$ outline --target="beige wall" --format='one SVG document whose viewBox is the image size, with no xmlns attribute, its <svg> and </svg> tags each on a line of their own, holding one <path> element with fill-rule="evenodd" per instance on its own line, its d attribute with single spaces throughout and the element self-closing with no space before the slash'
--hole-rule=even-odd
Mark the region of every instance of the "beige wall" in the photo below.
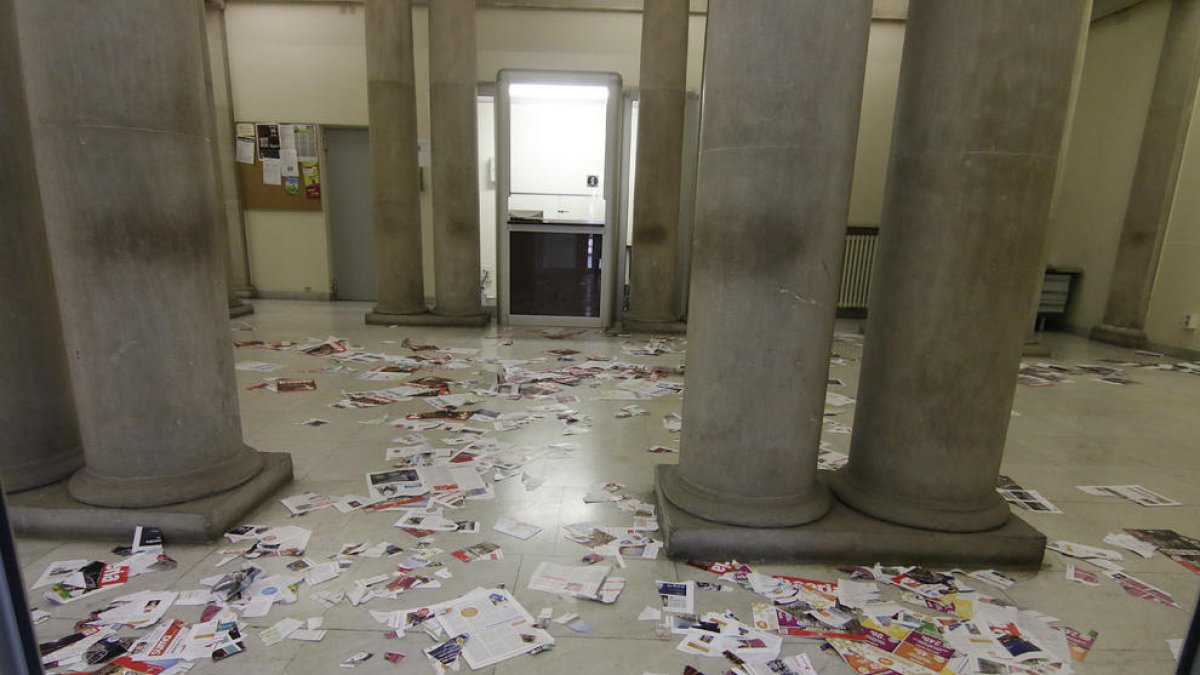
<svg viewBox="0 0 1200 675">
<path fill-rule="evenodd" d="M 493 81 L 499 69 L 542 69 L 612 71 L 621 74 L 625 86 L 637 86 L 639 78 L 641 15 L 629 12 L 609 12 L 530 11 L 482 8 L 477 11 L 478 74 L 481 81 Z M 705 17 L 691 16 L 689 30 L 689 58 L 686 86 L 698 90 L 701 84 Z"/>
<path fill-rule="evenodd" d="M 872 23 L 864 85 L 863 98 L 848 224 L 878 226 L 880 222 L 904 37 L 904 22 L 876 22 Z"/>
<path fill-rule="evenodd" d="M 230 74 L 235 118 L 239 121 L 314 122 L 322 124 L 367 125 L 364 32 L 361 6 L 351 15 L 335 5 L 294 6 L 230 3 L 226 10 Z M 323 212 L 247 211 L 246 218 L 248 252 L 253 283 L 263 294 L 306 292 L 326 294 L 331 290 L 331 275 L 327 228 Z"/>
<path fill-rule="evenodd" d="M 251 275 L 261 293 L 269 296 L 274 293 L 293 294 L 300 293 L 322 298 L 329 293 L 331 286 L 330 270 L 325 221 L 322 213 L 279 211 L 247 211 L 247 247 L 250 253 Z"/>
<path fill-rule="evenodd" d="M 290 4 L 230 2 L 226 11 L 235 117 L 239 120 L 311 122 L 327 125 L 367 125 L 363 8 L 354 4 Z M 612 71 L 620 73 L 626 86 L 638 85 L 641 21 L 638 13 L 539 11 L 481 8 L 477 13 L 478 79 L 492 81 L 500 68 Z M 325 214 L 247 212 L 247 236 L 254 284 L 264 292 L 328 291 L 332 276 Z M 874 22 L 872 33 L 850 217 L 850 224 L 878 224 L 903 34 L 902 22 Z M 419 137 L 429 138 L 427 35 L 427 9 L 415 8 L 414 19 Z M 692 16 L 689 43 L 688 87 L 698 91 L 701 85 L 705 18 Z M 427 295 L 433 290 L 429 191 L 422 196 Z"/>
<path fill-rule="evenodd" d="M 1084 272 L 1074 296 L 1068 323 L 1085 331 L 1101 321 L 1151 93 L 1170 6 L 1169 0 L 1148 0 L 1129 10 L 1103 19 L 1091 25 L 1078 98 L 1072 123 L 1056 214 L 1047 238 L 1046 259 L 1049 265 L 1065 265 L 1083 268 Z"/>
<path fill-rule="evenodd" d="M 1185 146 L 1174 200 L 1163 245 L 1162 253 L 1153 288 L 1145 329 L 1150 341 L 1155 344 L 1200 351 L 1200 330 L 1181 328 L 1180 322 L 1184 314 L 1200 314 L 1200 105 L 1196 105 L 1193 110 L 1188 141 Z"/>
</svg>

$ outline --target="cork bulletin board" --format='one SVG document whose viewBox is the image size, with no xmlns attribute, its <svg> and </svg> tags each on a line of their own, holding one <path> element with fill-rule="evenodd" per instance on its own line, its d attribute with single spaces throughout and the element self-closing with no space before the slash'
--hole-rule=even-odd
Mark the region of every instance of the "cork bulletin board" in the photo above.
<svg viewBox="0 0 1200 675">
<path fill-rule="evenodd" d="M 321 211 L 321 164 L 317 147 L 316 124 L 254 123 L 241 122 L 236 124 L 236 168 L 244 209 L 259 210 Z"/>
</svg>

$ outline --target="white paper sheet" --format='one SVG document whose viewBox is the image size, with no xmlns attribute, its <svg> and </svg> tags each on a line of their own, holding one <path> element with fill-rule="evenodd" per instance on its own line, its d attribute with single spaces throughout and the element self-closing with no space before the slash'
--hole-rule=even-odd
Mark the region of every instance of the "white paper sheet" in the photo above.
<svg viewBox="0 0 1200 675">
<path fill-rule="evenodd" d="M 608 566 L 598 565 L 578 567 L 542 562 L 535 570 L 529 582 L 529 589 L 562 595 L 581 596 L 591 598 L 596 597 L 601 586 L 611 570 Z"/>
<path fill-rule="evenodd" d="M 499 517 L 493 527 L 494 530 L 514 537 L 523 540 L 527 540 L 541 532 L 541 528 L 531 524 L 507 517 Z"/>
<path fill-rule="evenodd" d="M 263 178 L 263 183 L 269 185 L 282 185 L 282 165 L 280 159 L 262 158 Z"/>
<path fill-rule="evenodd" d="M 256 145 L 253 138 L 244 138 L 238 137 L 235 142 L 235 158 L 238 163 L 254 165 Z"/>
</svg>

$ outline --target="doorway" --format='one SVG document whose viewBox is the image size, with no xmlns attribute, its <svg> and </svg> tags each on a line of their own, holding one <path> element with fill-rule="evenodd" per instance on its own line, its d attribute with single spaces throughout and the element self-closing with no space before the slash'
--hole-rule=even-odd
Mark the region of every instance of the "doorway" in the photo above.
<svg viewBox="0 0 1200 675">
<path fill-rule="evenodd" d="M 378 292 L 373 227 L 371 215 L 371 168 L 369 134 L 366 128 L 324 128 L 326 159 L 325 189 L 328 201 L 328 213 L 332 259 L 332 282 L 335 300 L 376 301 Z"/>
<path fill-rule="evenodd" d="M 614 73 L 503 70 L 499 73 L 495 106 L 497 150 L 496 220 L 500 273 L 498 290 L 500 323 L 604 327 L 613 320 L 619 188 L 621 78 Z"/>
</svg>

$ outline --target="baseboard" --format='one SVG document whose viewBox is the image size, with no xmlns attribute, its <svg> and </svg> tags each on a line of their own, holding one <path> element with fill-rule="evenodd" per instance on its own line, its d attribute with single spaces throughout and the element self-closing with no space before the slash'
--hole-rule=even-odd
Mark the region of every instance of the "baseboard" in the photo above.
<svg viewBox="0 0 1200 675">
<path fill-rule="evenodd" d="M 1091 327 L 1063 322 L 1063 323 L 1054 326 L 1054 329 L 1069 333 L 1076 336 L 1090 339 Z"/>
<path fill-rule="evenodd" d="M 1177 358 L 1192 361 L 1200 361 L 1200 350 L 1164 344 L 1152 341 L 1148 341 L 1145 347 L 1146 350 L 1153 351 Z"/>
<path fill-rule="evenodd" d="M 1148 351 L 1158 352 L 1172 357 L 1187 360 L 1200 360 L 1200 349 L 1194 349 L 1166 344 L 1150 340 L 1142 348 Z M 1056 322 L 1051 326 L 1055 331 L 1067 333 L 1089 339 L 1091 334 L 1091 326 L 1084 326 L 1063 322 Z"/>
<path fill-rule="evenodd" d="M 257 298 L 264 299 L 303 300 L 328 301 L 332 300 L 332 293 L 327 291 L 294 291 L 258 289 Z"/>
</svg>

